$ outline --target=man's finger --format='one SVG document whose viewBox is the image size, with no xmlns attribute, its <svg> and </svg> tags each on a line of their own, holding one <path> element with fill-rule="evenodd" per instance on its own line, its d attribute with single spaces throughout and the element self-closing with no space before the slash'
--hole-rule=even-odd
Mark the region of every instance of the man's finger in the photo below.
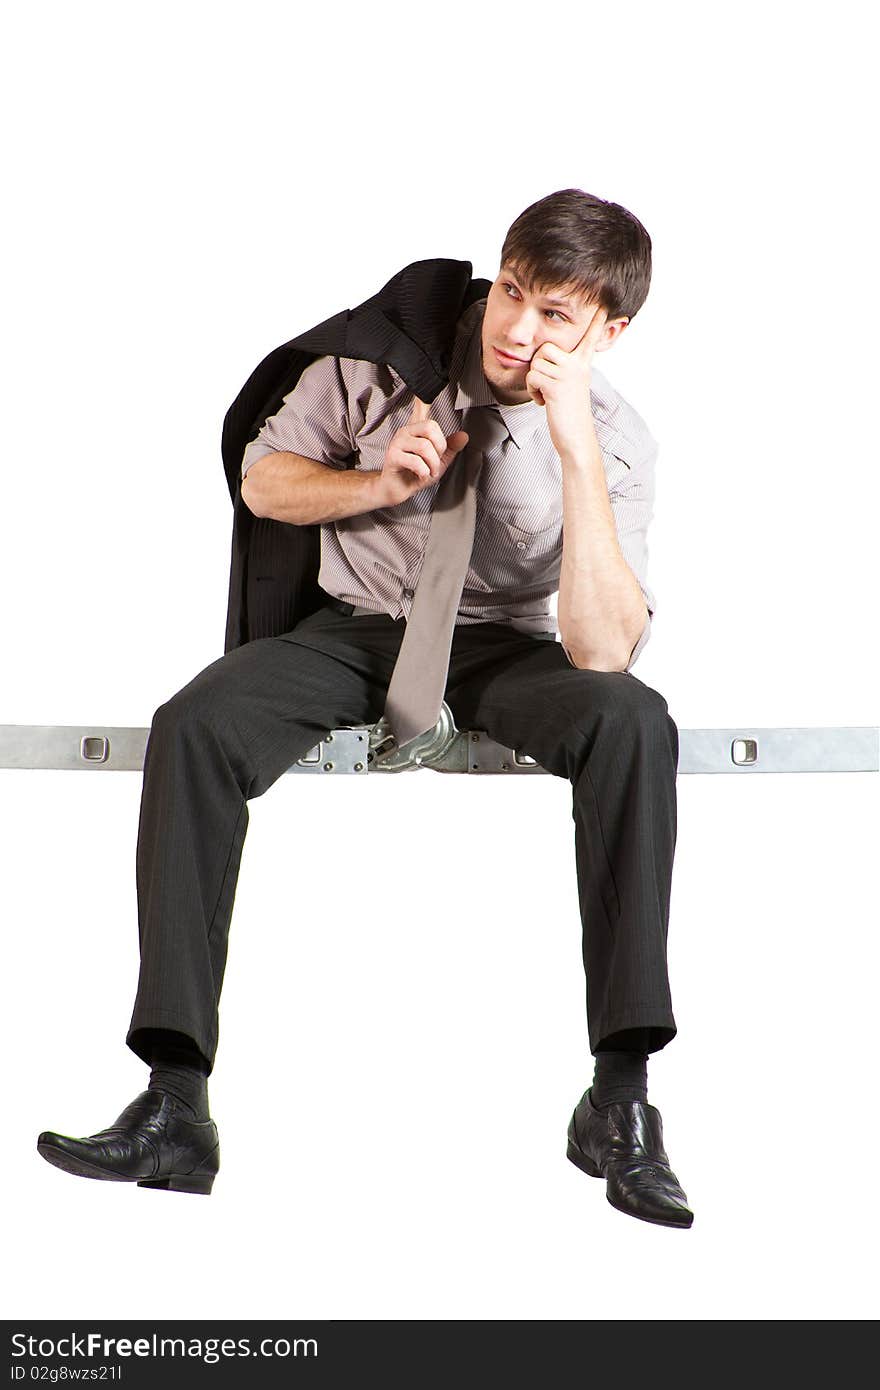
<svg viewBox="0 0 880 1390">
<path fill-rule="evenodd" d="M 598 305 L 592 318 L 575 351 L 586 355 L 590 352 L 601 333 L 607 321 L 607 311 Z"/>
<path fill-rule="evenodd" d="M 417 422 L 415 423 L 429 421 L 431 408 L 429 404 L 416 397 L 414 399 L 412 412 L 410 418 L 410 423 Z"/>
</svg>

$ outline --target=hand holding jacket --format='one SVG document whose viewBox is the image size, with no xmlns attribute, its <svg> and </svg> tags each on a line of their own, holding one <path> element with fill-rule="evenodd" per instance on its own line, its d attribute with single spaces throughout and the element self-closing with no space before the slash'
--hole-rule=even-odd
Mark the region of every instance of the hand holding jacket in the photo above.
<svg viewBox="0 0 880 1390">
<path fill-rule="evenodd" d="M 460 451 L 468 444 L 469 435 L 460 429 L 447 438 L 438 423 L 430 419 L 430 405 L 415 396 L 412 412 L 408 421 L 398 429 L 388 444 L 380 478 L 377 484 L 378 506 L 396 506 L 417 492 L 438 482 Z"/>
</svg>

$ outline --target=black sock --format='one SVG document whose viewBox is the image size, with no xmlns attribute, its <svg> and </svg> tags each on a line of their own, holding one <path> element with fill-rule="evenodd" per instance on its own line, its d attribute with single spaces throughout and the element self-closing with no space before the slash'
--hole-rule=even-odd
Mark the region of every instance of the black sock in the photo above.
<svg viewBox="0 0 880 1390">
<path fill-rule="evenodd" d="M 602 1109 L 615 1102 L 626 1101 L 638 1101 L 647 1102 L 647 1053 L 639 1051 L 600 1051 L 595 1054 L 595 1074 L 590 1094 L 594 1105 Z"/>
<path fill-rule="evenodd" d="M 179 1102 L 188 1117 L 197 1121 L 209 1120 L 207 1085 L 208 1064 L 193 1042 L 185 1035 L 168 1030 L 154 1030 L 151 1042 L 151 1068 L 149 1088 L 159 1090 L 171 1095 Z"/>
</svg>

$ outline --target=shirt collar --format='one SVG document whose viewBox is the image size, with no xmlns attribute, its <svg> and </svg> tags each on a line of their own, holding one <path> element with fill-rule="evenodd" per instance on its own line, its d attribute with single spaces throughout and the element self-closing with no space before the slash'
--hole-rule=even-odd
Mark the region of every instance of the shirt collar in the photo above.
<svg viewBox="0 0 880 1390">
<path fill-rule="evenodd" d="M 518 404 L 511 405 L 498 402 L 482 369 L 482 326 L 486 300 L 482 299 L 466 312 L 461 321 L 463 335 L 466 340 L 463 344 L 464 356 L 454 408 L 461 411 L 473 406 L 493 406 L 499 411 L 514 444 L 521 450 L 540 428 L 547 428 L 545 408 L 531 400 Z"/>
</svg>

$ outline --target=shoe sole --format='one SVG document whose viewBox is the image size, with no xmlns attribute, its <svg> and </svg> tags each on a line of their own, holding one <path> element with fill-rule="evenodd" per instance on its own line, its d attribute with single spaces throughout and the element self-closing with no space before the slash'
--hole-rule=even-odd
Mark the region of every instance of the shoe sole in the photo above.
<svg viewBox="0 0 880 1390">
<path fill-rule="evenodd" d="M 197 1169 L 193 1173 L 186 1175 L 173 1175 L 160 1179 L 139 1180 L 136 1184 L 140 1187 L 199 1194 L 210 1195 L 214 1180 L 215 1173 L 203 1172 Z"/>
<path fill-rule="evenodd" d="M 104 1170 L 48 1143 L 37 1143 L 38 1152 L 54 1167 L 74 1175 L 96 1180 L 135 1183 L 141 1187 L 210 1195 L 216 1173 L 202 1171 L 204 1164 L 189 1175 L 171 1175 L 157 1179 L 135 1179 Z"/>
<path fill-rule="evenodd" d="M 615 1202 L 606 1194 L 610 1205 L 624 1214 L 649 1223 L 663 1226 L 672 1229 L 689 1229 L 693 1223 L 693 1215 L 686 1221 L 665 1220 L 661 1218 L 648 1216 L 631 1210 Z"/>
<path fill-rule="evenodd" d="M 611 1196 L 606 1192 L 606 1196 L 610 1205 L 622 1213 L 651 1224 L 655 1224 L 674 1229 L 689 1229 L 693 1223 L 693 1215 L 686 1221 L 667 1220 L 638 1213 L 612 1200 Z M 569 1141 L 566 1153 L 567 1158 L 582 1171 L 591 1176 L 600 1178 L 604 1176 L 596 1164 Z"/>
<path fill-rule="evenodd" d="M 569 1140 L 567 1147 L 567 1158 L 581 1170 L 591 1176 L 602 1178 L 603 1174 L 594 1161 L 584 1154 Z"/>
</svg>

